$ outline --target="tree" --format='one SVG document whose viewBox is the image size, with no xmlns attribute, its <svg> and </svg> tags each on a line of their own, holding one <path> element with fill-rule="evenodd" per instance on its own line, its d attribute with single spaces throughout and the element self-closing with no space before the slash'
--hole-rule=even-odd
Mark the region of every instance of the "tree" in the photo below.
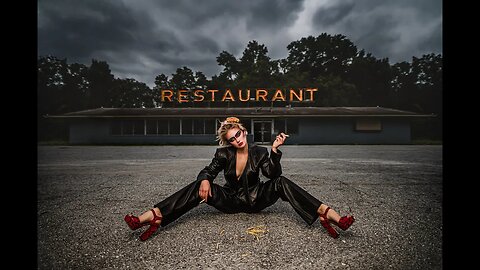
<svg viewBox="0 0 480 270">
<path fill-rule="evenodd" d="M 357 89 L 355 85 L 348 83 L 343 80 L 338 76 L 332 76 L 318 78 L 315 84 L 318 88 L 317 98 L 315 101 L 315 106 L 323 107 L 324 106 L 328 107 L 359 106 L 361 103 L 361 99 Z"/>
<path fill-rule="evenodd" d="M 172 74 L 172 78 L 170 82 L 172 86 L 172 88 L 177 89 L 186 89 L 190 90 L 195 88 L 196 81 L 195 78 L 193 71 L 189 68 L 185 66 L 182 68 L 177 68 L 176 73 Z"/>
<path fill-rule="evenodd" d="M 392 86 L 390 96 L 391 103 L 393 107 L 401 109 L 419 111 L 420 106 L 417 102 L 415 94 L 416 92 L 416 79 L 412 72 L 412 65 L 408 62 L 405 61 L 394 64 L 392 67 Z"/>
<path fill-rule="evenodd" d="M 64 80 L 68 72 L 68 65 L 66 59 L 59 59 L 53 56 L 40 57 L 37 62 L 37 85 L 38 107 L 38 116 L 41 117 L 46 114 L 55 114 L 65 112 L 67 106 L 64 97 L 63 92 L 65 83 Z"/>
<path fill-rule="evenodd" d="M 392 82 L 392 88 L 396 98 L 395 104 L 400 108 L 409 110 L 413 110 L 417 112 L 441 114 L 442 112 L 443 82 L 442 77 L 443 67 L 441 55 L 427 54 L 420 58 L 412 57 L 412 63 L 404 62 L 398 63 L 392 66 L 393 75 Z"/>
<path fill-rule="evenodd" d="M 268 50 L 266 46 L 254 40 L 248 43 L 238 64 L 238 77 L 236 81 L 238 88 L 255 87 L 270 87 L 273 81 L 271 76 L 278 71 L 278 64 L 271 61 L 270 57 L 267 56 Z"/>
<path fill-rule="evenodd" d="M 45 115 L 53 115 L 65 113 L 73 109 L 79 102 L 74 98 L 81 95 L 76 87 L 75 89 L 75 82 L 77 78 L 81 77 L 82 69 L 81 65 L 74 65 L 73 71 L 71 71 L 66 59 L 59 59 L 53 56 L 40 57 L 37 61 L 37 126 L 37 138 L 39 141 L 48 140 L 66 140 L 68 133 L 68 125 L 63 121 L 50 121 L 44 118 Z"/>
<path fill-rule="evenodd" d="M 109 96 L 111 92 L 113 87 L 114 77 L 111 73 L 109 66 L 105 61 L 98 61 L 92 58 L 92 62 L 87 72 L 87 79 L 89 83 L 89 86 L 86 92 L 87 103 L 86 107 L 90 108 L 109 107 L 113 105 L 108 101 L 110 100 Z"/>
<path fill-rule="evenodd" d="M 149 108 L 154 107 L 153 97 L 153 93 L 151 89 L 144 83 L 136 81 L 135 79 L 128 78 L 126 79 L 115 79 L 112 89 L 109 102 L 113 107 L 124 108 Z"/>
<path fill-rule="evenodd" d="M 156 90 L 167 89 L 171 88 L 170 82 L 169 81 L 168 76 L 167 76 L 163 74 L 160 74 L 155 77 L 155 84 L 154 89 Z"/>
<path fill-rule="evenodd" d="M 442 76 L 443 70 L 442 55 L 426 54 L 420 58 L 412 57 L 412 63 L 404 62 L 398 63 L 392 66 L 393 74 L 392 96 L 395 98 L 395 104 L 398 108 L 428 114 L 435 114 L 436 117 L 429 119 L 417 119 L 412 122 L 412 138 L 417 139 L 422 139 L 426 138 L 431 139 L 442 139 L 443 113 L 443 109 L 442 105 L 443 99 L 443 81 Z"/>
<path fill-rule="evenodd" d="M 377 59 L 369 53 L 365 54 L 364 50 L 361 50 L 356 57 L 354 57 L 352 62 L 347 71 L 346 81 L 355 85 L 361 98 L 359 104 L 362 106 L 387 106 L 389 103 L 389 97 L 392 79 L 392 74 L 391 67 L 388 61 L 388 58 L 381 59 Z"/>
<path fill-rule="evenodd" d="M 219 77 L 226 81 L 231 82 L 235 79 L 236 79 L 239 73 L 239 64 L 236 58 L 231 54 L 225 51 L 222 51 L 216 59 L 219 66 L 224 66 L 224 70 L 220 73 Z"/>
<path fill-rule="evenodd" d="M 64 89 L 63 94 L 65 99 L 66 105 L 65 111 L 74 111 L 81 110 L 87 107 L 86 100 L 85 96 L 89 86 L 89 83 L 86 76 L 89 68 L 82 64 L 74 63 L 68 66 L 68 71 L 65 77 L 64 82 Z"/>
<path fill-rule="evenodd" d="M 310 36 L 302 38 L 299 40 L 291 42 L 287 47 L 289 53 L 283 66 L 287 74 L 292 71 L 301 72 L 299 73 L 308 72 L 310 82 L 321 76 L 335 75 L 344 78 L 349 66 L 352 62 L 357 53 L 357 47 L 348 39 L 342 35 L 337 35 L 333 36 L 323 33 L 316 37 Z"/>
<path fill-rule="evenodd" d="M 420 58 L 412 57 L 412 73 L 416 80 L 416 84 L 418 99 L 422 112 L 438 114 L 442 112 L 443 81 L 443 62 L 441 54 L 426 54 Z"/>
<path fill-rule="evenodd" d="M 205 90 L 207 89 L 208 81 L 206 77 L 202 72 L 199 71 L 195 73 L 195 89 L 201 89 Z"/>
</svg>

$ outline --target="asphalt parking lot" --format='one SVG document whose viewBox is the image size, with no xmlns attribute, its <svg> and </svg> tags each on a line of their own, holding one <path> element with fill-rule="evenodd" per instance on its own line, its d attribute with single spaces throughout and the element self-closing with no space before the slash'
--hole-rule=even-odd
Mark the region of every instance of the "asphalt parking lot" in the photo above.
<svg viewBox="0 0 480 270">
<path fill-rule="evenodd" d="M 200 205 L 173 223 L 158 230 L 152 238 L 143 243 L 138 239 L 143 230 L 131 231 L 122 219 L 126 213 L 139 214 L 194 180 L 201 169 L 211 161 L 216 146 L 38 146 L 37 211 L 37 269 L 442 269 L 442 248 L 443 228 L 442 205 L 443 198 L 442 145 L 332 145 L 298 146 L 286 145 L 281 147 L 283 174 L 342 215 L 353 214 L 357 220 L 349 230 L 341 231 L 338 239 L 331 238 L 317 220 L 311 227 L 300 218 L 289 204 L 280 200 L 272 206 L 257 214 L 224 214 L 205 204 Z M 251 226 L 264 226 L 267 232 L 257 238 L 245 232 Z M 215 182 L 224 183 L 221 172 Z"/>
</svg>

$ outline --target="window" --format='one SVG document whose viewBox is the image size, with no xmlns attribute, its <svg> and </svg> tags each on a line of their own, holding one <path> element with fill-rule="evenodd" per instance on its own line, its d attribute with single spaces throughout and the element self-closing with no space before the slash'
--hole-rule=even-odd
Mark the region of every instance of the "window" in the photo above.
<svg viewBox="0 0 480 270">
<path fill-rule="evenodd" d="M 180 120 L 178 119 L 173 119 L 169 121 L 169 134 L 180 134 Z"/>
<path fill-rule="evenodd" d="M 161 119 L 159 119 L 158 121 L 157 119 L 158 131 L 157 135 L 158 134 L 164 135 L 169 134 L 168 130 L 169 120 Z"/>
<path fill-rule="evenodd" d="M 149 135 L 156 135 L 157 133 L 157 120 L 146 120 L 146 134 Z"/>
<path fill-rule="evenodd" d="M 381 131 L 382 129 L 381 121 L 378 119 L 357 119 L 355 123 L 355 131 L 366 132 L 374 132 Z"/>
<path fill-rule="evenodd" d="M 114 135 L 122 135 L 122 121 L 120 120 L 115 120 L 111 122 L 111 134 Z"/>
<path fill-rule="evenodd" d="M 135 120 L 133 121 L 134 131 L 134 135 L 145 135 L 145 126 L 144 128 L 145 121 L 143 120 Z"/>
<path fill-rule="evenodd" d="M 206 119 L 205 122 L 205 134 L 216 134 L 215 119 Z"/>
<path fill-rule="evenodd" d="M 216 126 L 215 119 L 181 119 L 157 119 L 135 120 L 129 119 L 131 120 L 114 120 L 110 122 L 110 135 L 180 135 L 180 125 L 181 123 L 182 134 L 201 134 L 199 135 L 207 134 L 212 135 L 216 134 Z"/>
<path fill-rule="evenodd" d="M 192 134 L 193 126 L 193 120 L 191 119 L 182 119 L 182 134 Z"/>
<path fill-rule="evenodd" d="M 122 136 L 123 135 L 133 135 L 134 133 L 134 122 L 130 120 L 126 120 L 122 122 L 123 124 Z"/>
<path fill-rule="evenodd" d="M 204 120 L 202 119 L 195 119 L 194 121 L 193 119 L 194 130 L 194 134 L 204 134 Z"/>
</svg>

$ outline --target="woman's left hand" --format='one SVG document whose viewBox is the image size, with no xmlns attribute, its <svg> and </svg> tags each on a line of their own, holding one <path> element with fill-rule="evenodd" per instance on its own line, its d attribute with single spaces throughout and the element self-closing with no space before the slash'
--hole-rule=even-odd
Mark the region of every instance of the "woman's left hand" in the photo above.
<svg viewBox="0 0 480 270">
<path fill-rule="evenodd" d="M 284 143 L 287 137 L 287 135 L 283 132 L 278 135 L 277 135 L 275 140 L 272 145 L 272 151 L 277 152 L 277 148 Z"/>
</svg>

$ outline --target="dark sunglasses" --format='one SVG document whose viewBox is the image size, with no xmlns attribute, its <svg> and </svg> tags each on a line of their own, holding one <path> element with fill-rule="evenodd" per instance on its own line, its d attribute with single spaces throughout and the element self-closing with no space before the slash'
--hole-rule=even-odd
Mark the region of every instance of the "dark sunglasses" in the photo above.
<svg viewBox="0 0 480 270">
<path fill-rule="evenodd" d="M 232 137 L 228 139 L 228 142 L 232 143 L 234 141 L 238 138 L 239 138 L 242 132 L 241 130 L 238 130 L 236 134 Z"/>
</svg>

